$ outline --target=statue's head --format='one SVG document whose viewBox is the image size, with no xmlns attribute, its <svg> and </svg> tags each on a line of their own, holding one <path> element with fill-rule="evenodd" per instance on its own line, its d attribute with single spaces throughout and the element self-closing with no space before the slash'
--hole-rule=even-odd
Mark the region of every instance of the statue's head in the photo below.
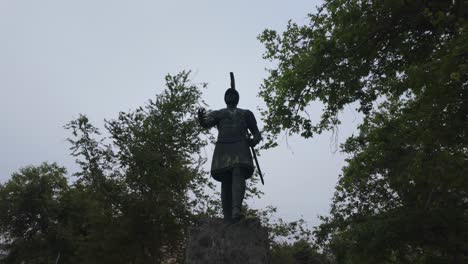
<svg viewBox="0 0 468 264">
<path fill-rule="evenodd" d="M 224 98 L 225 103 L 229 106 L 237 106 L 237 105 L 239 101 L 239 94 L 236 89 L 230 88 L 226 90 Z"/>
</svg>

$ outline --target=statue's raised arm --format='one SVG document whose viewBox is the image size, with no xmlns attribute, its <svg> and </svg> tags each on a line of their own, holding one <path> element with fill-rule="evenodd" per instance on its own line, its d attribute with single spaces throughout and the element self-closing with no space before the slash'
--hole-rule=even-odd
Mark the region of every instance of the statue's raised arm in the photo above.
<svg viewBox="0 0 468 264">
<path fill-rule="evenodd" d="M 217 111 L 211 112 L 207 112 L 205 108 L 199 108 L 197 112 L 199 124 L 204 128 L 210 128 L 217 125 L 216 114 Z"/>
</svg>

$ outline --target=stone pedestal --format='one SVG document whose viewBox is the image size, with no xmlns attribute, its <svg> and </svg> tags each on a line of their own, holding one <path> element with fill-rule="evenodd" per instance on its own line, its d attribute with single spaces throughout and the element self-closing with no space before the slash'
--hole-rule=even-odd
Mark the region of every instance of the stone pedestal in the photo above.
<svg viewBox="0 0 468 264">
<path fill-rule="evenodd" d="M 246 219 L 234 224 L 225 224 L 222 219 L 203 219 L 193 228 L 189 229 L 189 238 L 186 251 L 185 264 L 265 264 L 269 263 L 269 249 L 268 232 L 267 228 L 262 227 L 258 219 Z"/>
</svg>

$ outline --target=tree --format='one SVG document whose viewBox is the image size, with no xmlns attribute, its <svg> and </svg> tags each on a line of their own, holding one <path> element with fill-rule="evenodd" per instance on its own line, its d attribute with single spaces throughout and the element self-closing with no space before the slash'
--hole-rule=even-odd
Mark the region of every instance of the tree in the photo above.
<svg viewBox="0 0 468 264">
<path fill-rule="evenodd" d="M 77 182 L 97 203 L 99 215 L 88 220 L 91 231 L 84 238 L 86 246 L 81 254 L 84 262 L 115 263 L 159 263 L 165 259 L 176 257 L 183 258 L 183 248 L 186 236 L 185 231 L 192 218 L 192 206 L 198 206 L 199 199 L 205 198 L 204 189 L 209 185 L 205 174 L 201 167 L 204 161 L 200 155 L 201 149 L 207 142 L 201 136 L 203 132 L 196 122 L 194 115 L 201 101 L 201 91 L 197 86 L 190 84 L 189 72 L 182 72 L 174 76 L 166 76 L 166 89 L 146 105 L 128 113 L 120 112 L 117 119 L 107 121 L 105 126 L 110 136 L 109 140 L 99 139 L 99 130 L 91 124 L 86 116 L 81 116 L 67 125 L 75 137 L 71 139 L 73 155 L 80 158 L 78 162 L 82 168 Z M 189 198 L 189 192 L 193 193 L 195 200 Z"/>
<path fill-rule="evenodd" d="M 468 113 L 467 97 L 468 75 L 468 25 L 465 1 L 363 1 L 327 0 L 316 14 L 310 14 L 310 24 L 301 26 L 289 21 L 286 31 L 281 34 L 267 29 L 258 37 L 266 46 L 265 58 L 276 63 L 261 89 L 260 94 L 268 107 L 263 113 L 270 146 L 274 146 L 277 135 L 283 131 L 299 134 L 306 138 L 339 125 L 341 112 L 346 105 L 358 105 L 357 110 L 364 118 L 357 135 L 350 137 L 342 147 L 349 158 L 337 185 L 330 216 L 326 217 L 316 233 L 318 242 L 333 253 L 340 263 L 419 263 L 448 262 L 461 263 L 468 246 L 464 238 L 468 233 L 468 184 L 466 178 L 468 167 L 468 137 L 466 128 Z M 315 124 L 307 108 L 313 102 L 323 103 L 320 120 Z"/>
<path fill-rule="evenodd" d="M 68 263 L 159 263 L 171 258 L 182 260 L 187 226 L 191 225 L 196 214 L 213 214 L 216 204 L 205 190 L 213 187 L 201 165 L 205 162 L 200 150 L 208 140 L 195 118 L 196 109 L 202 104 L 200 87 L 191 83 L 188 72 L 182 72 L 174 76 L 166 75 L 166 89 L 144 106 L 129 112 L 120 112 L 118 118 L 105 122 L 108 138 L 102 137 L 99 129 L 92 125 L 84 114 L 64 126 L 73 133 L 70 139 L 72 155 L 76 157 L 81 169 L 76 175 L 77 179 L 70 187 L 65 178 L 65 169 L 55 164 L 44 164 L 38 167 L 27 167 L 14 174 L 11 180 L 0 186 L 0 235 L 6 239 L 7 263 L 51 263 L 57 260 Z"/>
<path fill-rule="evenodd" d="M 7 263 L 20 263 L 26 259 L 29 263 L 52 263 L 61 252 L 67 251 L 67 242 L 66 236 L 63 232 L 62 220 L 64 213 L 60 205 L 60 201 L 69 188 L 65 176 L 66 170 L 54 163 L 50 164 L 44 163 L 38 167 L 31 166 L 22 168 L 18 173 L 14 173 L 9 181 L 0 186 L 0 233 L 6 244 L 7 257 L 3 261 Z"/>
</svg>

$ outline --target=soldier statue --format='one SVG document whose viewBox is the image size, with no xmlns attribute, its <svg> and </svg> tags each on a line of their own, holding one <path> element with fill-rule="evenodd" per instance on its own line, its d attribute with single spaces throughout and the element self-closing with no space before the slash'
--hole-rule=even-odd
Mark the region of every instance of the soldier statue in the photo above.
<svg viewBox="0 0 468 264">
<path fill-rule="evenodd" d="M 250 148 L 258 144 L 262 139 L 261 134 L 257 126 L 256 119 L 251 111 L 237 108 L 239 100 L 239 94 L 235 88 L 233 75 L 231 72 L 231 88 L 227 89 L 224 96 L 224 101 L 228 107 L 207 113 L 203 107 L 198 110 L 198 119 L 201 126 L 205 128 L 210 128 L 216 126 L 218 130 L 218 135 L 211 166 L 211 174 L 214 179 L 221 182 L 221 196 L 223 216 L 226 222 L 237 222 L 244 217 L 241 211 L 241 207 L 245 192 L 246 186 L 246 180 L 253 175 L 254 169 Z M 253 136 L 249 136 L 249 131 Z"/>
</svg>

